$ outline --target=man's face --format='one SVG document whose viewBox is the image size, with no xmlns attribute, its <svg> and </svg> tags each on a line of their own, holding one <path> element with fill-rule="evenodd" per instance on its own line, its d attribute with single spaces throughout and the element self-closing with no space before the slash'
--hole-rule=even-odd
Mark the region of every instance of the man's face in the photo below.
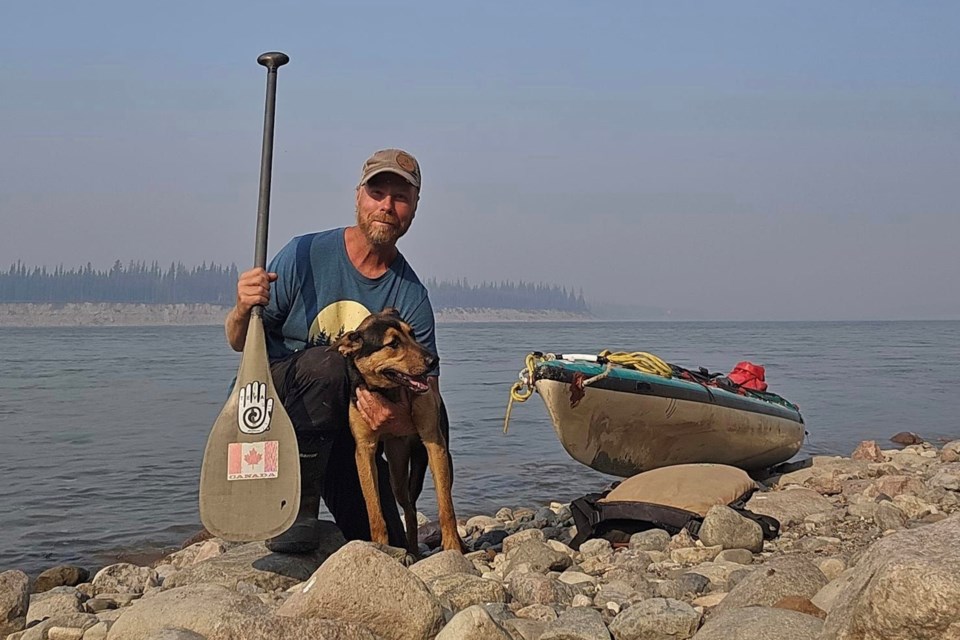
<svg viewBox="0 0 960 640">
<path fill-rule="evenodd" d="M 397 174 L 389 173 L 382 173 L 375 176 L 357 190 L 357 224 L 367 239 L 375 246 L 394 245 L 408 230 L 414 218 L 419 197 L 418 190 Z"/>
</svg>

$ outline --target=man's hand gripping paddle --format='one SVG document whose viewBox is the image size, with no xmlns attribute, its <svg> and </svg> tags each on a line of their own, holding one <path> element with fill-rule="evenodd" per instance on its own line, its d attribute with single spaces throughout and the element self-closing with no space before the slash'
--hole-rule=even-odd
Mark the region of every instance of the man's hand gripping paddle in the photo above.
<svg viewBox="0 0 960 640">
<path fill-rule="evenodd" d="M 298 446 L 293 426 L 276 393 L 269 366 L 262 317 L 262 306 L 255 306 L 252 311 L 236 383 L 208 438 L 200 476 L 199 504 L 202 523 L 211 534 L 232 541 L 248 541 L 263 540 L 280 534 L 292 525 L 298 513 L 300 496 L 300 471 Z M 265 267 L 266 259 L 276 95 L 277 69 L 289 61 L 288 55 L 277 52 L 263 53 L 257 61 L 268 70 L 256 238 L 255 267 Z"/>
</svg>

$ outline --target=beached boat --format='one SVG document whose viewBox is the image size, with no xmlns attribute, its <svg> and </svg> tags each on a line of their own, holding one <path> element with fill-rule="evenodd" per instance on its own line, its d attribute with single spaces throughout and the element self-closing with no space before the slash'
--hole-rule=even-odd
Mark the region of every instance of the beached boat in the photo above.
<svg viewBox="0 0 960 640">
<path fill-rule="evenodd" d="M 763 469 L 788 460 L 800 450 L 805 434 L 804 423 L 797 407 L 775 394 L 724 389 L 703 381 L 687 380 L 669 373 L 657 374 L 611 364 L 594 356 L 542 356 L 535 354 L 516 389 L 526 385 L 529 395 L 534 388 L 544 400 L 555 431 L 565 450 L 576 460 L 598 471 L 623 477 L 664 466 L 689 463 L 721 463 L 749 470 Z"/>
</svg>

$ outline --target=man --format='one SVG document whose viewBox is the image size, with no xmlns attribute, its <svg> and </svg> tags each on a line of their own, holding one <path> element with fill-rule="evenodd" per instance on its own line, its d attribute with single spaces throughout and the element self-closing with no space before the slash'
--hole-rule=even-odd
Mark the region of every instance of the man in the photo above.
<svg viewBox="0 0 960 640">
<path fill-rule="evenodd" d="M 369 526 L 354 457 L 354 443 L 348 427 L 349 389 L 345 359 L 336 351 L 323 348 L 355 328 L 369 314 L 391 306 L 398 309 L 403 320 L 411 325 L 419 342 L 436 354 L 434 315 L 425 288 L 395 245 L 415 219 L 421 184 L 420 166 L 413 156 L 395 148 L 375 152 L 364 164 L 356 194 L 356 225 L 297 237 L 290 241 L 271 262 L 268 269 L 246 270 L 238 279 L 237 304 L 228 314 L 225 322 L 226 338 L 233 349 L 241 352 L 253 306 L 264 305 L 263 318 L 274 383 L 297 433 L 301 458 L 302 496 L 298 519 L 288 531 L 266 543 L 273 552 L 306 553 L 319 546 L 318 508 L 321 497 L 347 539 L 370 539 Z M 415 435 L 408 403 L 392 403 L 379 394 L 359 388 L 357 406 L 370 426 L 389 435 Z M 404 534 L 390 484 L 386 461 L 378 455 L 378 474 L 382 506 L 391 545 L 404 547 Z M 438 369 L 428 376 L 433 392 L 439 396 Z"/>
</svg>

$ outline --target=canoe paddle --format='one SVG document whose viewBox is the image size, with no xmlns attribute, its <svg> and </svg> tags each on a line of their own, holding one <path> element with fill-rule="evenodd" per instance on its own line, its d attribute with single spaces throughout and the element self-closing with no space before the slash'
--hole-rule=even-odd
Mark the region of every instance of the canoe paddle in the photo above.
<svg viewBox="0 0 960 640">
<path fill-rule="evenodd" d="M 281 403 L 274 386 L 268 359 L 262 316 L 263 307 L 253 306 L 235 385 L 208 438 L 200 474 L 199 503 L 201 522 L 211 534 L 229 541 L 249 541 L 262 540 L 278 535 L 291 526 L 298 514 L 300 495 L 300 471 L 298 446 L 293 426 Z M 268 68 L 254 267 L 266 268 L 266 259 L 275 113 L 277 69 L 289 61 L 288 55 L 270 51 L 258 57 L 258 63 Z"/>
</svg>

